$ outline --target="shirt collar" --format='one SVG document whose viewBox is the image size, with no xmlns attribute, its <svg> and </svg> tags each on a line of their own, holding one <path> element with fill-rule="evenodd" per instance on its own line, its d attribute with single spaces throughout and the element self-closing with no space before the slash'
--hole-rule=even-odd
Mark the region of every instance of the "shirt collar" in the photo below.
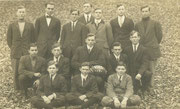
<svg viewBox="0 0 180 109">
<path fill-rule="evenodd" d="M 50 75 L 50 79 L 51 78 L 51 76 L 53 81 L 56 76 L 56 74 L 52 75 L 54 76 Z"/>
<path fill-rule="evenodd" d="M 88 49 L 92 50 L 93 46 L 91 47 L 87 45 L 87 49 Z"/>
<path fill-rule="evenodd" d="M 46 12 L 45 15 L 46 17 L 50 16 L 49 17 L 53 16 L 53 13 L 52 15 L 48 15 Z"/>
<path fill-rule="evenodd" d="M 88 14 L 89 18 L 91 17 L 91 13 L 87 14 L 85 14 L 84 12 L 84 15 L 86 19 Z"/>
<path fill-rule="evenodd" d="M 78 20 L 75 21 L 71 21 L 72 25 L 74 23 L 75 26 Z"/>
<path fill-rule="evenodd" d="M 136 50 L 138 48 L 139 44 L 138 42 L 136 45 Z M 134 44 L 131 45 L 134 46 Z"/>
<path fill-rule="evenodd" d="M 118 56 L 114 54 L 114 55 L 116 59 L 121 57 L 120 56 L 119 54 Z"/>
<path fill-rule="evenodd" d="M 118 80 L 121 80 L 122 82 L 123 76 L 122 74 L 121 76 L 117 74 Z"/>
<path fill-rule="evenodd" d="M 81 74 L 81 78 L 82 80 L 85 79 L 86 80 L 88 76 L 89 75 L 83 76 L 85 75 Z"/>
<path fill-rule="evenodd" d="M 58 60 L 59 62 L 59 60 L 61 56 L 60 55 L 57 59 L 55 56 L 53 57 L 55 61 Z"/>
</svg>

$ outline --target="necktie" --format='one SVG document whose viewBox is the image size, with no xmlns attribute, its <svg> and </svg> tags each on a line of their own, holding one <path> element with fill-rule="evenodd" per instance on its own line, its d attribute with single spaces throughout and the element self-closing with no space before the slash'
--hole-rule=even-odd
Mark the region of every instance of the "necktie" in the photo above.
<svg viewBox="0 0 180 109">
<path fill-rule="evenodd" d="M 74 31 L 74 28 L 75 22 L 72 22 L 72 29 L 70 30 Z"/>
<path fill-rule="evenodd" d="M 136 51 L 136 45 L 133 45 L 134 49 L 133 47 L 134 54 Z"/>
<path fill-rule="evenodd" d="M 119 78 L 119 82 L 121 83 L 121 75 Z"/>
<path fill-rule="evenodd" d="M 53 76 L 51 74 L 50 79 L 51 83 L 51 87 L 53 87 L 52 83 L 53 81 Z"/>
<path fill-rule="evenodd" d="M 119 24 L 121 28 L 122 26 L 122 17 L 120 17 Z"/>
<path fill-rule="evenodd" d="M 88 49 L 88 53 L 90 54 L 91 50 L 92 49 Z"/>
<path fill-rule="evenodd" d="M 86 18 L 88 24 L 89 20 L 89 15 L 87 15 L 87 20 Z"/>
<path fill-rule="evenodd" d="M 84 86 L 86 79 L 85 81 L 85 77 L 84 79 L 83 77 L 82 86 Z"/>
<path fill-rule="evenodd" d="M 54 62 L 58 63 L 58 57 L 56 57 L 56 61 Z"/>
</svg>

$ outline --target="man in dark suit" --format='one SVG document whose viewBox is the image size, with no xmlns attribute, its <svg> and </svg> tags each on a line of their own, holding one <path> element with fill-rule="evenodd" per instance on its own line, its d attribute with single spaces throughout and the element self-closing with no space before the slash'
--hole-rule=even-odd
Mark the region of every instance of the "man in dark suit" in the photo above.
<svg viewBox="0 0 180 109">
<path fill-rule="evenodd" d="M 122 53 L 122 48 L 120 43 L 118 42 L 114 42 L 112 45 L 112 49 L 111 50 L 112 52 L 108 60 L 108 70 L 107 68 L 108 72 L 109 75 L 115 72 L 116 67 L 119 62 L 122 62 L 126 64 L 127 66 L 128 64 L 128 58 L 126 54 Z"/>
<path fill-rule="evenodd" d="M 132 20 L 132 19 L 129 18 L 125 16 L 125 9 L 124 5 L 120 4 L 121 5 L 117 5 L 117 11 L 118 17 L 110 21 L 110 22 L 112 29 L 114 40 L 115 41 L 117 41 L 121 43 L 123 50 L 126 47 L 130 45 L 130 41 L 129 39 L 130 33 L 134 28 L 134 24 Z"/>
<path fill-rule="evenodd" d="M 64 94 L 65 95 L 67 91 L 65 80 L 66 81 L 64 77 L 58 74 L 57 75 L 58 68 L 56 62 L 52 61 L 51 60 L 48 64 L 48 68 L 47 69 L 49 73 L 50 74 L 44 75 L 44 76 L 40 78 L 40 83 L 37 92 L 38 95 L 31 98 L 31 103 L 33 108 L 34 107 L 42 109 L 42 108 L 49 109 L 53 109 L 53 107 L 65 106 L 65 98 Z"/>
<path fill-rule="evenodd" d="M 153 74 L 155 73 L 155 68 L 157 61 L 157 60 L 161 55 L 159 44 L 161 43 L 162 37 L 163 36 L 162 31 L 161 24 L 157 21 L 152 20 L 150 17 L 150 7 L 148 6 L 144 6 L 142 7 L 141 8 L 142 16 L 142 20 L 135 25 L 135 29 L 141 34 L 141 38 L 140 42 L 143 46 L 147 48 L 148 53 L 150 57 L 150 69 Z M 154 85 L 154 77 L 152 74 L 151 86 L 153 87 Z"/>
<path fill-rule="evenodd" d="M 83 10 L 84 14 L 83 15 L 79 17 L 78 21 L 84 24 L 85 25 L 93 21 L 94 19 L 94 15 L 93 17 L 91 13 L 92 9 L 92 4 L 87 2 L 86 1 L 83 5 Z"/>
<path fill-rule="evenodd" d="M 62 53 L 62 49 L 60 45 L 60 43 L 55 43 L 52 45 L 52 49 L 51 51 L 53 55 L 49 60 L 48 58 L 48 62 L 52 60 L 56 62 L 57 65 L 59 70 L 58 70 L 57 74 L 59 74 L 63 76 L 67 81 L 68 86 L 67 86 L 69 90 L 70 88 L 70 80 L 71 76 L 70 71 L 70 63 L 69 59 L 63 56 Z"/>
<path fill-rule="evenodd" d="M 106 90 L 107 96 L 103 97 L 102 102 L 101 100 L 102 105 L 106 107 L 107 106 L 114 108 L 126 108 L 127 105 L 139 105 L 141 101 L 141 98 L 137 95 L 133 95 L 133 88 L 131 76 L 129 76 L 126 72 L 126 64 L 125 64 L 122 62 L 120 62 L 116 67 L 116 72 L 114 74 L 110 75 L 108 79 L 107 88 Z"/>
<path fill-rule="evenodd" d="M 36 44 L 32 43 L 31 45 L 30 43 L 29 54 L 29 55 L 22 56 L 20 59 L 19 66 L 19 70 L 18 68 L 19 74 L 19 76 L 18 77 L 20 86 L 24 93 L 26 98 L 27 98 L 27 88 L 32 87 L 34 84 L 35 86 L 34 88 L 36 89 L 39 84 L 39 78 L 45 73 L 46 67 L 45 69 L 46 65 L 46 62 L 44 58 L 37 56 L 38 51 L 37 46 Z"/>
<path fill-rule="evenodd" d="M 145 47 L 139 43 L 140 37 L 139 33 L 136 31 L 132 31 L 130 35 L 130 39 L 132 43 L 132 45 L 127 47 L 127 48 L 124 49 L 126 55 L 127 53 L 128 59 L 128 66 L 129 70 L 128 74 L 132 77 L 134 88 L 134 92 L 137 93 L 139 89 L 142 89 L 143 93 L 146 90 L 148 90 L 152 73 L 149 70 L 149 54 L 148 56 L 147 51 Z"/>
<path fill-rule="evenodd" d="M 83 63 L 82 63 L 80 67 L 79 68 L 79 69 L 81 73 L 77 75 L 72 78 L 72 85 L 71 92 L 66 95 L 66 99 L 69 105 L 81 105 L 81 109 L 84 109 L 89 107 L 90 106 L 91 106 L 96 103 L 99 103 L 103 96 L 103 94 L 99 92 L 98 91 L 96 80 L 94 76 L 89 74 L 90 70 L 90 66 L 89 62 L 85 62 Z"/>
<path fill-rule="evenodd" d="M 83 62 L 88 62 L 90 63 L 92 67 L 91 68 L 92 74 L 94 74 L 97 80 L 99 89 L 101 91 L 103 91 L 104 85 L 104 79 L 106 76 L 107 72 L 105 68 L 104 67 L 104 62 L 105 64 L 104 59 L 105 61 L 104 55 L 103 55 L 101 50 L 97 47 L 95 45 L 96 40 L 95 39 L 95 35 L 91 33 L 90 32 L 87 36 L 86 41 L 86 45 L 82 46 L 77 48 L 76 52 L 73 57 L 72 62 L 72 66 L 75 70 L 75 72 L 73 73 L 78 74 L 79 72 L 79 68 Z"/>
<path fill-rule="evenodd" d="M 26 55 L 28 54 L 29 44 L 33 42 L 34 42 L 34 29 L 33 24 L 26 21 L 25 20 L 24 18 L 26 14 L 26 10 L 24 6 L 19 6 L 17 9 L 17 18 L 18 20 L 13 23 L 9 25 L 7 33 L 7 43 L 9 47 L 11 50 L 11 57 L 12 67 L 14 75 L 14 88 L 15 90 L 19 90 L 18 73 L 19 60 L 21 56 Z"/>
<path fill-rule="evenodd" d="M 36 39 L 38 47 L 38 55 L 44 57 L 45 59 L 49 59 L 52 54 L 51 53 L 51 47 L 53 43 L 58 41 L 60 36 L 61 23 L 60 23 L 59 19 L 58 19 L 55 17 L 53 15 L 55 4 L 51 2 L 45 4 L 45 11 L 46 11 L 45 15 L 37 19 L 35 23 Z"/>
<path fill-rule="evenodd" d="M 75 9 L 71 9 L 70 11 L 70 15 L 71 21 L 68 23 L 64 25 L 63 25 L 61 37 L 61 41 L 60 41 L 63 48 L 63 54 L 64 56 L 69 58 L 71 60 L 73 55 L 74 55 L 76 48 L 83 45 L 87 32 L 85 25 L 79 22 L 77 19 L 79 15 L 79 11 Z"/>
</svg>

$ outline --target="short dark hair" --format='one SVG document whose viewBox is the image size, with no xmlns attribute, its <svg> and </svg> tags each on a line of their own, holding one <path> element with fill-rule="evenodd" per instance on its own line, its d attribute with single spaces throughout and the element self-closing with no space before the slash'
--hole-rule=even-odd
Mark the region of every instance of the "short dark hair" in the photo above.
<svg viewBox="0 0 180 109">
<path fill-rule="evenodd" d="M 95 38 L 95 34 L 91 33 L 88 33 L 86 39 L 89 37 L 90 37 L 94 36 Z"/>
<path fill-rule="evenodd" d="M 32 43 L 29 45 L 29 49 L 32 47 L 37 47 L 37 44 L 36 43 Z"/>
<path fill-rule="evenodd" d="M 88 4 L 90 4 L 90 7 L 94 7 L 93 6 L 90 2 L 84 2 L 83 5 Z"/>
<path fill-rule="evenodd" d="M 52 50 L 55 48 L 60 47 L 60 49 L 62 49 L 60 43 L 59 42 L 55 42 L 51 47 L 51 51 Z"/>
<path fill-rule="evenodd" d="M 111 47 L 112 50 L 114 47 L 114 46 L 118 46 L 122 47 L 120 42 L 114 42 Z"/>
<path fill-rule="evenodd" d="M 150 7 L 147 5 L 145 5 L 140 8 L 141 12 L 143 10 L 141 9 L 148 8 L 149 8 L 149 12 L 150 11 Z"/>
<path fill-rule="evenodd" d="M 55 5 L 55 3 L 53 2 L 47 2 L 46 4 L 45 2 L 45 7 L 47 7 L 47 5 Z"/>
<path fill-rule="evenodd" d="M 52 66 L 50 65 L 55 65 L 57 69 L 58 67 L 57 63 L 53 60 L 50 60 L 47 65 L 47 67 Z"/>
<path fill-rule="evenodd" d="M 138 33 L 136 34 L 140 37 L 142 36 L 139 34 L 140 33 L 134 30 L 130 33 L 130 37 L 136 33 Z"/>
<path fill-rule="evenodd" d="M 97 10 L 101 10 L 102 12 L 102 9 L 100 8 L 96 8 L 95 7 L 94 12 Z"/>
<path fill-rule="evenodd" d="M 125 6 L 122 4 L 118 4 L 117 3 L 116 8 L 122 7 L 120 6 Z"/>
<path fill-rule="evenodd" d="M 83 62 L 80 67 L 80 68 L 84 66 L 89 66 L 90 68 L 90 63 L 88 62 Z"/>
<path fill-rule="evenodd" d="M 116 68 L 119 66 L 124 66 L 127 70 L 127 65 L 122 61 L 121 61 L 117 63 Z"/>
<path fill-rule="evenodd" d="M 25 9 L 25 6 L 21 5 L 17 7 L 17 11 L 19 9 Z"/>
<path fill-rule="evenodd" d="M 70 12 L 70 14 L 75 11 L 79 12 L 78 13 L 79 16 L 80 13 L 78 9 L 71 9 Z"/>
</svg>

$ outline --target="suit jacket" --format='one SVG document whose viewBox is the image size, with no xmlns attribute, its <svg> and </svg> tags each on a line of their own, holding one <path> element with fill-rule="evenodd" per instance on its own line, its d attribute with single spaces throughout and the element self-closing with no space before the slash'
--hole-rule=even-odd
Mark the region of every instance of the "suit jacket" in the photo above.
<svg viewBox="0 0 180 109">
<path fill-rule="evenodd" d="M 111 46 L 112 42 L 113 44 L 113 39 L 112 30 L 110 24 L 104 24 L 106 23 L 102 20 L 100 24 L 99 23 L 98 28 L 93 20 L 91 23 L 87 24 L 87 26 L 89 33 L 94 33 L 96 36 L 96 46 L 102 49 L 104 49 L 109 50 Z"/>
<path fill-rule="evenodd" d="M 106 92 L 108 96 L 114 98 L 112 97 L 116 97 L 120 96 L 129 98 L 132 94 L 133 96 L 133 88 L 131 76 L 130 76 L 127 74 L 123 75 L 121 82 L 118 78 L 117 73 L 113 73 L 115 74 L 110 75 L 108 79 Z"/>
<path fill-rule="evenodd" d="M 48 96 L 54 93 L 55 93 L 57 98 L 60 96 L 58 95 L 62 95 L 64 96 L 67 91 L 66 81 L 64 77 L 58 74 L 57 73 L 53 81 L 52 82 L 51 84 L 51 80 L 49 74 L 48 74 L 44 75 L 44 76 L 40 78 L 40 82 L 39 86 L 37 90 L 37 94 L 40 96 L 45 96 L 43 95 Z"/>
<path fill-rule="evenodd" d="M 70 77 L 70 71 L 69 73 L 70 67 L 70 63 L 69 59 L 63 56 L 61 56 L 57 64 L 58 65 L 58 69 L 59 69 L 57 73 L 65 77 L 65 78 Z M 50 57 L 52 58 L 48 59 L 48 62 L 55 59 L 52 59 L 55 57 Z"/>
<path fill-rule="evenodd" d="M 94 20 L 94 16 L 91 15 L 90 21 L 88 22 L 86 22 L 86 20 L 84 16 L 84 14 L 80 16 L 78 20 L 80 22 L 84 24 L 85 25 L 93 21 Z"/>
<path fill-rule="evenodd" d="M 25 24 L 22 36 L 21 35 L 19 28 L 18 22 L 17 21 L 9 25 L 7 33 L 7 43 L 9 47 L 11 50 L 11 58 L 21 59 L 20 58 L 21 56 L 29 54 L 28 53 L 29 45 L 35 41 L 35 36 L 34 38 L 35 34 L 33 24 L 28 22 L 25 22 Z"/>
<path fill-rule="evenodd" d="M 82 46 L 84 44 L 87 33 L 87 29 L 86 29 L 85 25 L 81 24 L 83 23 L 77 22 L 75 26 L 74 31 L 71 30 L 71 22 L 70 22 L 66 24 L 65 24 L 62 29 L 61 40 L 61 44 L 63 48 L 63 52 L 64 56 L 69 58 L 70 60 L 72 57 L 72 56 L 74 53 L 77 47 Z"/>
<path fill-rule="evenodd" d="M 79 75 L 74 76 L 72 80 L 72 82 L 71 89 L 72 93 L 79 95 L 84 95 L 84 93 L 87 97 L 91 97 L 98 92 L 98 89 L 95 77 L 92 75 L 88 75 L 88 77 L 87 77 L 85 82 L 83 82 L 83 87 L 82 84 L 81 74 L 77 74 Z"/>
<path fill-rule="evenodd" d="M 105 60 L 101 50 L 95 46 L 93 47 L 90 53 L 88 53 L 88 50 L 86 45 L 80 47 L 78 47 L 72 59 L 72 67 L 76 70 L 75 73 L 79 71 L 79 68 L 83 62 L 90 62 L 91 65 L 100 65 L 104 66 L 104 60 Z"/>
<path fill-rule="evenodd" d="M 126 49 L 124 50 L 126 54 L 128 57 L 128 69 L 129 73 L 132 77 L 133 79 L 138 73 L 142 75 L 143 75 L 144 72 L 149 69 L 149 54 L 148 56 L 147 51 L 146 49 L 143 45 L 139 44 L 139 45 L 136 52 L 134 54 L 132 45 L 127 47 L 128 48 L 124 48 Z"/>
<path fill-rule="evenodd" d="M 38 47 L 38 51 L 39 55 L 46 58 L 47 59 L 50 57 L 45 57 L 45 54 L 50 54 L 51 52 L 51 46 L 52 46 L 54 42 L 57 42 L 60 36 L 61 24 L 59 20 L 60 19 L 54 18 L 56 17 L 51 17 L 51 21 L 48 27 L 47 23 L 46 18 L 45 16 L 41 16 L 43 17 L 38 18 L 35 23 L 36 39 Z"/>
<path fill-rule="evenodd" d="M 128 58 L 126 54 L 121 53 L 120 56 L 119 60 L 116 59 L 114 55 L 115 54 L 111 54 L 109 58 L 108 59 L 108 73 L 111 74 L 115 72 L 116 67 L 118 63 L 118 62 L 122 62 L 126 64 L 127 66 L 128 64 Z"/>
<path fill-rule="evenodd" d="M 162 39 L 162 29 L 160 23 L 156 21 L 149 19 L 147 22 L 147 27 L 145 30 L 144 26 L 143 21 L 138 22 L 135 26 L 135 29 L 141 34 L 141 38 L 140 43 L 145 47 L 148 49 L 148 54 L 150 55 L 151 59 L 156 59 L 160 57 L 161 55 L 161 54 L 160 50 L 159 45 Z"/>
<path fill-rule="evenodd" d="M 25 75 L 29 77 L 30 78 L 32 78 L 34 75 L 34 73 L 38 73 L 38 72 L 42 74 L 44 74 L 46 70 L 46 62 L 44 58 L 37 56 L 36 58 L 36 62 L 34 68 L 33 68 L 31 60 L 30 55 L 24 55 L 26 56 L 22 56 L 20 59 L 19 66 L 18 70 L 20 75 L 23 74 L 21 75 Z"/>
<path fill-rule="evenodd" d="M 122 27 L 120 27 L 118 21 L 118 17 L 116 18 L 111 20 L 110 23 L 112 28 L 113 38 L 114 36 L 114 41 L 117 41 L 121 43 L 123 48 L 128 47 L 126 46 L 130 45 L 130 39 L 129 41 L 130 33 L 134 28 L 134 24 L 132 20 L 132 19 L 125 17 L 124 24 L 123 22 Z"/>
</svg>

